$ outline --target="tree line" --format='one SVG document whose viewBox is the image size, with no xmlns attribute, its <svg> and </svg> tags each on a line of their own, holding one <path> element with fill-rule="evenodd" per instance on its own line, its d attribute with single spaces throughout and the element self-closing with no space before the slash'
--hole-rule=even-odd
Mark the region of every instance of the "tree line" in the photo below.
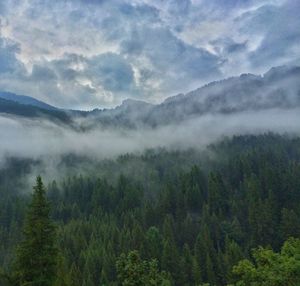
<svg viewBox="0 0 300 286">
<path fill-rule="evenodd" d="M 300 139 L 267 134 L 259 136 L 238 136 L 211 146 L 206 150 L 210 157 L 201 155 L 199 163 L 185 170 L 181 170 L 178 154 L 161 151 L 140 158 L 147 167 L 147 178 L 121 175 L 113 182 L 106 177 L 88 176 L 72 176 L 59 183 L 54 181 L 48 185 L 46 193 L 39 176 L 31 202 L 28 196 L 14 193 L 6 194 L 0 199 L 1 207 L 0 219 L 1 225 L 0 236 L 2 243 L 0 259 L 8 283 L 20 283 L 14 285 L 81 285 L 205 285 L 298 285 L 300 274 L 299 262 L 300 212 Z M 129 156 L 119 159 L 118 165 L 133 159 L 135 163 L 138 158 Z M 170 174 L 165 168 L 169 161 L 177 163 Z M 38 267 L 52 269 L 43 273 Z M 29 238 L 38 234 L 38 239 Z M 40 254 L 47 254 L 40 259 Z"/>
</svg>

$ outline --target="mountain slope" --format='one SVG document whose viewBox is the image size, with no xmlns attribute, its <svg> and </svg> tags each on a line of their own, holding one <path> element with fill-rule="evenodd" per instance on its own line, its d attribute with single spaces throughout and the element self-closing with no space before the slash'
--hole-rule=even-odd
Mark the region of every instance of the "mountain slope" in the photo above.
<svg viewBox="0 0 300 286">
<path fill-rule="evenodd" d="M 46 116 L 51 119 L 59 119 L 67 122 L 71 118 L 82 118 L 79 128 L 87 129 L 100 127 L 133 128 L 154 127 L 171 124 L 177 124 L 183 121 L 209 114 L 229 114 L 248 111 L 257 111 L 273 109 L 290 110 L 288 109 L 300 108 L 300 67 L 286 66 L 282 66 L 273 68 L 263 75 L 243 74 L 241 76 L 229 78 L 221 81 L 213 82 L 186 94 L 181 94 L 168 98 L 160 104 L 155 105 L 141 101 L 129 99 L 124 101 L 120 106 L 112 109 L 94 110 L 89 112 L 72 110 L 60 110 L 54 107 L 30 97 L 13 95 L 8 93 L 0 92 L 0 112 L 4 112 L 31 117 Z M 8 98 L 10 103 L 6 102 Z"/>
<path fill-rule="evenodd" d="M 122 104 L 113 109 L 108 109 L 100 110 L 96 109 L 91 112 L 88 112 L 88 119 L 92 120 L 91 124 L 95 123 L 99 123 L 106 126 L 120 126 L 129 128 L 133 128 L 142 127 L 145 123 L 143 116 L 148 114 L 152 112 L 152 111 L 156 106 L 152 104 L 145 102 L 131 99 L 127 99 L 122 102 Z"/>
<path fill-rule="evenodd" d="M 0 92 L 0 98 L 3 99 L 12 101 L 25 105 L 29 105 L 45 109 L 50 110 L 57 110 L 59 109 L 46 103 L 29 96 L 22 95 L 18 95 L 13 93 L 7 92 Z"/>
<path fill-rule="evenodd" d="M 141 124 L 153 127 L 168 124 L 175 124 L 184 120 L 208 114 L 226 114 L 247 111 L 254 111 L 271 109 L 275 108 L 280 109 L 290 109 L 300 107 L 300 67 L 283 67 L 273 68 L 262 76 L 250 74 L 243 74 L 238 77 L 234 77 L 217 82 L 213 82 L 186 94 L 187 95 L 180 94 L 174 97 L 167 98 L 163 103 L 156 105 L 151 105 L 146 103 L 137 105 L 134 101 L 125 102 L 120 106 L 112 110 L 96 110 L 91 113 L 92 117 L 102 124 L 106 124 L 109 118 L 111 125 L 113 122 L 119 125 L 139 127 Z"/>
<path fill-rule="evenodd" d="M 187 117 L 219 113 L 225 114 L 237 112 L 269 109 L 274 108 L 285 109 L 289 108 L 300 107 L 300 67 L 296 67 L 286 68 L 281 67 L 273 68 L 262 76 L 258 76 L 250 74 L 244 74 L 239 77 L 235 77 L 218 82 L 214 82 L 180 97 L 174 101 L 170 101 L 170 99 L 157 107 L 152 114 L 154 120 L 163 116 L 162 120 L 167 123 L 174 121 L 178 121 L 183 120 Z"/>
<path fill-rule="evenodd" d="M 17 102 L 0 98 L 0 113 L 8 114 L 26 117 L 27 118 L 38 118 L 47 119 L 53 121 L 58 121 L 65 124 L 71 124 L 72 120 L 70 116 L 66 112 L 54 109 L 55 110 L 51 110 L 45 109 L 30 105 L 21 104 Z"/>
</svg>

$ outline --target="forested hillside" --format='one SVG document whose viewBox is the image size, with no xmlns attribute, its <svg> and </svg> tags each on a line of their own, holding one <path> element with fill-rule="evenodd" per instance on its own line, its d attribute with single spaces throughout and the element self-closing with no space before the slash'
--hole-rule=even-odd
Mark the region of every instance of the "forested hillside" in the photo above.
<svg viewBox="0 0 300 286">
<path fill-rule="evenodd" d="M 205 283 L 212 285 L 298 285 L 299 279 L 299 258 L 294 258 L 294 252 L 300 253 L 299 242 L 288 238 L 300 238 L 300 138 L 267 134 L 237 136 L 209 146 L 204 150 L 168 151 L 163 149 L 149 150 L 139 155 L 129 154 L 121 156 L 117 159 L 90 163 L 92 167 L 81 174 L 75 172 L 62 179 L 48 178 L 47 195 L 51 205 L 51 216 L 57 227 L 58 268 L 55 286 L 142 285 L 201 285 Z M 12 159 L 0 170 L 0 264 L 7 274 L 13 269 L 16 255 L 16 245 L 22 241 L 22 227 L 28 204 L 31 198 L 26 190 L 25 178 L 31 174 L 32 167 L 39 164 L 35 161 Z M 287 263 L 295 266 L 295 270 L 287 271 L 259 272 L 261 260 L 274 261 L 282 267 Z M 139 280 L 132 281 L 129 274 L 131 267 L 140 273 Z M 68 164 L 80 164 L 82 159 L 68 157 Z M 278 279 L 269 284 L 263 280 L 267 274 Z M 266 248 L 255 251 L 252 257 L 252 249 L 261 246 Z M 258 260 L 257 264 L 251 264 L 253 257 Z M 89 162 L 84 160 L 84 167 Z M 286 240 L 285 246 L 279 251 Z M 243 259 L 250 259 L 239 263 Z"/>
<path fill-rule="evenodd" d="M 187 93 L 169 97 L 157 105 L 130 98 L 126 99 L 117 107 L 105 109 L 94 109 L 90 111 L 60 109 L 47 104 L 29 96 L 22 96 L 6 92 L 0 92 L 0 114 L 18 115 L 27 118 L 48 120 L 59 124 L 63 123 L 78 130 L 92 130 L 102 128 L 122 128 L 126 130 L 135 129 L 142 131 L 146 128 L 159 128 L 164 126 L 181 124 L 186 121 L 211 115 L 234 115 L 241 116 L 241 113 L 265 111 L 274 112 L 298 111 L 300 104 L 299 96 L 300 88 L 299 80 L 300 76 L 300 66 L 287 65 L 274 67 L 262 75 L 242 74 L 238 77 L 232 77 L 219 81 L 214 81 Z"/>
</svg>

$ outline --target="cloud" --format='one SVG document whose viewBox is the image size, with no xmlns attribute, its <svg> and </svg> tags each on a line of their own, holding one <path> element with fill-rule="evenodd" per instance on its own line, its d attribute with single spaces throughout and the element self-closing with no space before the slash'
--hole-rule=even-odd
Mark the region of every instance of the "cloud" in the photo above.
<svg viewBox="0 0 300 286">
<path fill-rule="evenodd" d="M 293 0 L 232 0 L 226 1 L 214 0 L 210 1 L 196 0 L 99 0 L 31 1 L 10 0 L 0 2 L 0 73 L 5 75 L 0 78 L 0 89 L 31 95 L 55 105 L 68 108 L 90 108 L 116 105 L 129 96 L 150 101 L 160 101 L 175 93 L 188 91 L 210 81 L 247 72 L 257 73 L 267 71 L 271 66 L 300 62 L 299 6 L 299 1 Z"/>
<path fill-rule="evenodd" d="M 162 126 L 155 129 L 130 130 L 108 129 L 95 128 L 85 132 L 80 132 L 54 124 L 46 120 L 32 120 L 15 117 L 6 117 L 0 116 L 1 147 L 0 154 L 0 164 L 5 163 L 6 158 L 13 157 L 43 160 L 49 164 L 49 160 L 58 164 L 63 155 L 73 154 L 99 160 L 110 158 L 129 152 L 142 152 L 146 149 L 162 147 L 174 150 L 192 148 L 204 148 L 209 144 L 228 136 L 240 134 L 258 134 L 271 131 L 283 134 L 287 133 L 299 136 L 300 118 L 299 109 L 286 110 L 278 109 L 260 111 L 252 111 L 225 115 L 219 114 L 210 114 L 190 120 L 184 121 L 179 124 Z"/>
<path fill-rule="evenodd" d="M 281 62 L 290 63 L 296 63 L 293 61 L 300 59 L 300 51 L 299 47 L 300 39 L 300 19 L 299 17 L 300 5 L 299 1 L 290 0 L 280 6 L 272 6 L 270 5 L 264 6 L 246 15 L 246 18 L 243 22 L 242 31 L 249 33 L 256 33 L 261 35 L 262 39 L 257 49 L 250 53 L 249 57 L 252 65 L 255 66 L 278 65 L 283 63 Z"/>
<path fill-rule="evenodd" d="M 18 45 L 12 42 L 8 39 L 2 38 L 0 38 L 0 74 L 13 73 L 19 72 L 23 67 L 23 65 L 17 60 L 16 55 L 20 50 Z"/>
<path fill-rule="evenodd" d="M 207 79 L 217 76 L 219 72 L 218 68 L 220 64 L 220 59 L 204 49 L 194 47 L 185 43 L 176 37 L 168 30 L 164 28 L 151 28 L 144 27 L 132 31 L 131 35 L 121 43 L 121 53 L 124 53 L 135 66 L 140 70 L 150 71 L 143 74 L 141 79 L 146 85 L 149 80 L 150 92 L 152 82 L 158 82 L 162 78 L 162 82 L 158 87 L 163 93 L 167 90 L 172 93 L 181 91 L 182 83 L 185 82 L 185 88 L 189 87 L 190 83 Z"/>
<path fill-rule="evenodd" d="M 134 83 L 133 75 L 133 71 L 131 66 L 122 56 L 115 54 L 111 53 L 101 54 L 102 55 L 92 57 L 88 61 L 87 68 L 84 73 L 86 77 L 92 80 L 93 84 L 98 84 L 108 91 L 117 92 L 124 91 L 122 92 L 130 91 L 132 86 Z"/>
</svg>

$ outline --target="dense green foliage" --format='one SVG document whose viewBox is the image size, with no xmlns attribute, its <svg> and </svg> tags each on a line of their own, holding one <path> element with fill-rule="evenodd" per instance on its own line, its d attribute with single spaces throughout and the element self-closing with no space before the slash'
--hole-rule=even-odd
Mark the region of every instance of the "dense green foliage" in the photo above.
<svg viewBox="0 0 300 286">
<path fill-rule="evenodd" d="M 172 285 L 168 276 L 165 272 L 160 273 L 158 269 L 158 263 L 154 258 L 150 261 L 142 261 L 138 252 L 136 251 L 131 251 L 128 255 L 122 254 L 118 259 L 116 264 L 118 281 L 119 281 L 120 285 L 127 286 L 138 286 L 143 285 L 156 286 L 160 285 L 163 286 L 167 286 Z"/>
<path fill-rule="evenodd" d="M 248 279 L 243 272 L 246 266 L 261 275 L 258 261 L 241 262 L 232 273 L 233 266 L 243 259 L 260 259 L 260 254 L 269 256 L 277 261 L 277 254 L 260 249 L 251 257 L 251 249 L 259 247 L 272 247 L 277 253 L 285 240 L 292 236 L 296 238 L 300 238 L 300 139 L 284 137 L 269 134 L 258 136 L 241 136 L 227 139 L 202 151 L 168 152 L 164 150 L 151 150 L 141 155 L 125 155 L 114 161 L 107 161 L 94 165 L 94 170 L 86 175 L 74 175 L 58 182 L 52 181 L 48 187 L 48 196 L 52 204 L 52 216 L 58 226 L 58 247 L 60 251 L 56 286 L 122 285 L 121 279 L 130 285 L 131 278 L 126 269 L 132 267 L 141 273 L 140 279 L 162 279 L 169 280 L 172 285 L 200 285 L 206 282 L 215 285 L 236 284 L 239 280 Z M 19 163 L 2 170 L 0 189 L 0 249 L 0 262 L 6 269 L 10 268 L 15 246 L 19 240 L 20 231 L 28 198 L 26 194 L 18 192 L 14 185 L 23 183 L 16 180 L 13 184 L 5 178 L 19 167 L 18 174 L 29 172 L 28 167 L 32 162 L 21 164 Z M 283 259 L 289 259 L 285 255 L 286 251 L 282 250 Z M 283 285 L 274 283 L 264 285 Z M 285 245 L 283 249 L 290 248 Z"/>
<path fill-rule="evenodd" d="M 254 250 L 252 255 L 254 259 L 254 263 L 248 260 L 242 260 L 238 265 L 233 267 L 233 273 L 242 278 L 235 284 L 238 286 L 273 286 L 278 285 L 287 286 L 285 285 L 294 286 L 300 285 L 300 239 L 290 239 L 285 242 L 280 253 L 275 253 L 270 249 L 259 248 Z"/>
<path fill-rule="evenodd" d="M 47 200 L 44 186 L 43 185 L 40 175 L 37 179 L 36 184 L 30 205 L 26 214 L 25 223 L 23 227 L 23 239 L 17 249 L 15 258 L 12 269 L 9 273 L 6 273 L 6 277 L 10 285 L 23 286 L 23 285 L 48 286 L 53 285 L 56 275 L 57 270 L 56 266 L 57 260 L 57 250 L 56 245 L 55 227 L 50 218 L 50 206 Z"/>
</svg>

